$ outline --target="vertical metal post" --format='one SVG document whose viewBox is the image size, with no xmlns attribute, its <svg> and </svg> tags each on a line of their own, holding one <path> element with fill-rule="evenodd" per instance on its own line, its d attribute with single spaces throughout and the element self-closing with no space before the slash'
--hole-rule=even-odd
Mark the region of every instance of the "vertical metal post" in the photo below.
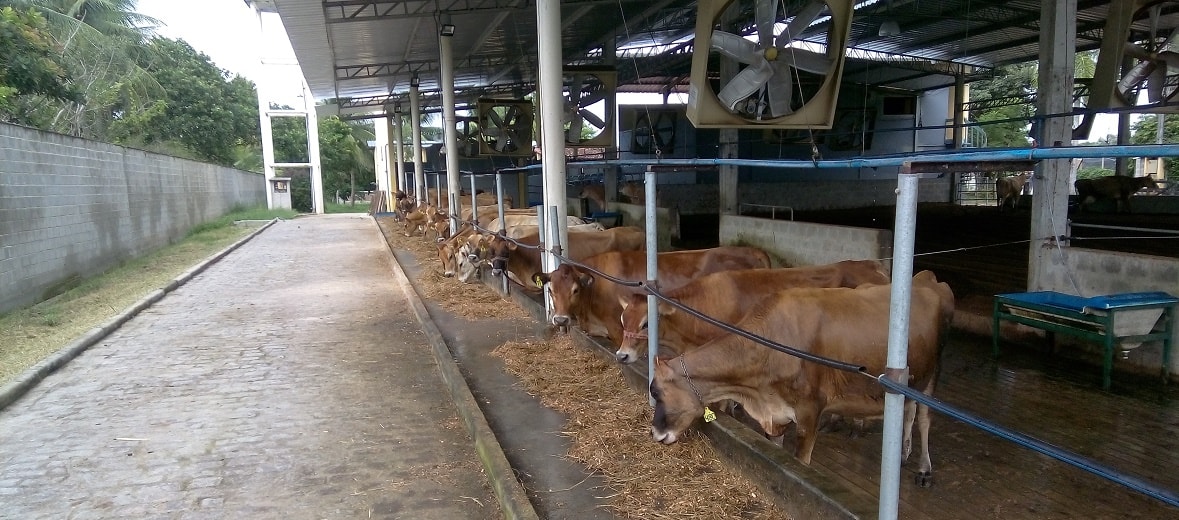
<svg viewBox="0 0 1179 520">
<path fill-rule="evenodd" d="M 478 221 L 477 203 L 476 188 L 476 178 L 474 174 L 470 175 L 471 187 L 472 214 L 471 217 L 472 221 Z"/>
<path fill-rule="evenodd" d="M 438 210 L 442 212 L 443 208 L 442 203 L 444 199 L 442 194 L 444 190 L 443 189 L 442 176 L 445 175 L 445 171 L 444 173 L 435 173 L 436 197 L 436 202 Z"/>
<path fill-rule="evenodd" d="M 649 284 L 657 280 L 658 273 L 658 230 L 656 224 L 656 178 L 652 167 L 648 167 L 644 175 L 645 193 L 646 258 L 646 279 Z M 653 381 L 654 374 L 655 360 L 658 353 L 659 329 L 658 300 L 655 296 L 648 294 L 647 298 L 648 308 L 648 381 Z M 654 401 L 648 393 L 649 406 L 655 407 Z"/>
<path fill-rule="evenodd" d="M 918 175 L 905 173 L 899 175 L 895 222 L 888 346 L 886 369 L 890 372 L 907 373 L 907 360 L 910 306 L 918 183 Z M 885 393 L 885 400 L 878 519 L 883 520 L 897 520 L 899 505 L 899 487 L 905 399 L 901 394 Z"/>
<path fill-rule="evenodd" d="M 502 174 L 497 172 L 495 176 L 496 182 L 496 193 L 498 204 L 498 216 L 500 219 L 501 223 L 504 222 L 505 209 L 503 189 Z"/>
<path fill-rule="evenodd" d="M 454 63 L 451 36 L 439 36 L 440 67 L 440 87 L 443 103 L 443 129 L 445 138 L 447 191 L 451 195 L 446 199 L 451 205 L 448 213 L 455 216 L 450 219 L 451 233 L 456 234 L 458 230 L 458 217 L 461 206 L 459 205 L 460 181 L 457 124 L 455 109 L 454 74 Z M 443 23 L 449 22 L 448 14 Z"/>
<path fill-rule="evenodd" d="M 567 214 L 565 139 L 563 124 L 563 77 L 561 0 L 538 0 L 536 3 L 539 75 L 537 89 L 541 118 L 540 122 L 544 195 L 543 207 L 557 207 L 557 214 L 563 217 Z M 567 230 L 562 221 L 549 221 L 550 227 L 557 230 L 559 239 L 553 242 L 567 249 Z M 547 253 L 549 269 L 555 268 L 555 260 Z M 549 212 L 542 214 L 541 219 L 548 218 Z"/>
<path fill-rule="evenodd" d="M 415 178 L 415 197 L 419 203 L 424 205 L 428 200 L 428 189 L 424 170 L 421 134 L 421 117 L 419 89 L 416 80 L 412 80 L 410 90 L 411 133 L 413 142 L 414 174 Z"/>
</svg>

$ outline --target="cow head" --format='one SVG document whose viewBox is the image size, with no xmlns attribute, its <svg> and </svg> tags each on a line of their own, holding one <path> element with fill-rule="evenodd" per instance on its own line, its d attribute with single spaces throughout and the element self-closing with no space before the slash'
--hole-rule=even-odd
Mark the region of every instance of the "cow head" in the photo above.
<svg viewBox="0 0 1179 520">
<path fill-rule="evenodd" d="M 648 309 L 647 298 L 642 293 L 620 296 L 619 301 L 622 308 L 621 320 L 623 331 L 623 339 L 615 355 L 617 361 L 624 364 L 634 363 L 640 356 L 640 350 L 647 347 Z"/>
<path fill-rule="evenodd" d="M 567 264 L 563 264 L 551 273 L 535 273 L 532 277 L 533 282 L 538 286 L 549 283 L 553 306 L 552 324 L 558 326 L 568 326 L 571 320 L 572 310 L 583 303 L 584 299 L 589 297 L 584 294 L 594 285 L 594 279 L 592 275 L 583 272 Z"/>
<path fill-rule="evenodd" d="M 456 262 L 458 277 L 459 281 L 463 283 L 473 283 L 477 279 L 478 269 L 481 264 L 485 261 L 485 256 L 488 250 L 485 242 L 485 238 L 481 235 L 476 234 L 471 236 L 461 244 L 456 255 Z"/>
<path fill-rule="evenodd" d="M 501 235 L 497 235 L 487 239 L 487 255 L 483 258 L 490 263 L 493 276 L 500 276 L 505 274 L 508 266 L 508 260 L 510 252 L 517 246 L 514 243 L 508 240 Z"/>
<path fill-rule="evenodd" d="M 655 402 L 655 406 L 651 430 L 652 436 L 655 441 L 665 444 L 675 443 L 686 429 L 692 425 L 697 419 L 703 416 L 704 406 L 686 378 L 676 372 L 666 359 L 656 358 L 654 362 L 654 376 L 650 385 L 650 395 Z"/>
<path fill-rule="evenodd" d="M 438 257 L 441 263 L 444 277 L 453 277 L 457 271 L 456 256 L 456 251 L 455 244 L 451 240 L 437 243 L 437 251 Z"/>
</svg>

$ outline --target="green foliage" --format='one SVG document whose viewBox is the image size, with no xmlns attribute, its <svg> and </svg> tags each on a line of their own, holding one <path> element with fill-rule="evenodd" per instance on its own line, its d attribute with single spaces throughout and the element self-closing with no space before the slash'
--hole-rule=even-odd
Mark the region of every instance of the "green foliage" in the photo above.
<svg viewBox="0 0 1179 520">
<path fill-rule="evenodd" d="M 1085 179 L 1102 177 L 1114 175 L 1116 173 L 1112 169 L 1097 167 L 1082 167 L 1077 172 L 1077 179 Z"/>
<path fill-rule="evenodd" d="M 141 64 L 165 90 L 164 99 L 155 101 L 147 108 L 120 118 L 112 128 L 112 136 L 121 144 L 151 147 L 155 143 L 178 142 L 198 159 L 228 166 L 234 165 L 237 157 L 235 146 L 257 143 L 259 134 L 256 96 L 253 84 L 239 76 L 229 79 L 226 72 L 216 67 L 207 56 L 192 49 L 186 42 L 156 37 L 147 44 L 150 52 L 141 56 Z"/>
<path fill-rule="evenodd" d="M 984 123 L 1014 119 L 1014 121 L 999 122 L 981 125 L 987 136 L 988 147 L 1025 147 L 1030 143 L 1027 134 L 1028 120 L 1034 113 L 1034 105 L 1017 103 L 985 110 L 973 110 L 970 114 L 971 121 Z M 1034 92 L 1036 64 L 1031 63 L 1001 67 L 992 79 L 979 81 L 971 84 L 970 99 L 981 100 L 1026 96 Z"/>
<path fill-rule="evenodd" d="M 18 107 L 15 99 L 19 96 L 40 96 L 65 102 L 79 103 L 83 100 L 83 93 L 72 81 L 72 77 L 62 59 L 60 50 L 54 45 L 52 36 L 48 31 L 46 20 L 34 9 L 19 10 L 7 6 L 0 8 L 0 119 L 22 122 L 16 115 Z"/>
<path fill-rule="evenodd" d="M 1130 140 L 1131 144 L 1153 144 L 1158 143 L 1157 129 L 1158 125 L 1158 115 L 1146 115 L 1131 125 L 1131 135 Z M 1179 142 L 1179 115 L 1164 116 L 1162 144 Z M 1179 161 L 1174 158 L 1165 158 L 1164 163 L 1165 178 L 1170 179 L 1179 179 Z"/>
<path fill-rule="evenodd" d="M 312 200 L 310 178 L 308 172 L 301 172 L 303 173 L 291 174 L 291 192 L 292 206 L 294 210 L 303 213 L 308 213 L 312 211 Z"/>
<path fill-rule="evenodd" d="M 298 215 L 294 210 L 276 209 L 272 210 L 258 205 L 258 207 L 236 207 L 229 213 L 220 217 L 195 226 L 187 232 L 189 237 L 232 225 L 235 221 L 246 220 L 271 220 L 275 218 L 290 219 Z"/>
<path fill-rule="evenodd" d="M 334 116 L 319 119 L 320 162 L 322 169 L 325 198 L 332 198 L 337 191 L 342 194 L 350 194 L 375 181 L 375 167 L 373 163 L 373 154 L 367 143 L 373 138 L 372 122 L 368 120 L 356 121 L 344 121 Z"/>
</svg>

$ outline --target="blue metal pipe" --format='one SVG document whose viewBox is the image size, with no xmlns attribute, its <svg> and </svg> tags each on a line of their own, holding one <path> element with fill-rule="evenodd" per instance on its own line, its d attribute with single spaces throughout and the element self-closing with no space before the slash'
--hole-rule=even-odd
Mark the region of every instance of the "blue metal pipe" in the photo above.
<svg viewBox="0 0 1179 520">
<path fill-rule="evenodd" d="M 1146 145 L 1080 146 L 1070 147 L 1038 148 L 986 149 L 971 151 L 913 153 L 851 158 L 847 159 L 801 160 L 754 159 L 620 159 L 578 162 L 573 164 L 580 166 L 682 166 L 687 167 L 710 166 L 741 166 L 784 169 L 836 169 L 899 166 L 914 162 L 938 162 L 955 163 L 968 162 L 1045 160 L 1050 159 L 1120 157 L 1179 157 L 1179 144 L 1152 144 Z M 540 170 L 541 164 L 499 170 L 504 173 Z"/>
</svg>

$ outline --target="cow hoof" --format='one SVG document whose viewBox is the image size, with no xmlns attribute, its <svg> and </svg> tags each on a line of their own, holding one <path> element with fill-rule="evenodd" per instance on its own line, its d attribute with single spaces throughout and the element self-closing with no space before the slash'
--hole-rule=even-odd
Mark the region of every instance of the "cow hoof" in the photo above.
<svg viewBox="0 0 1179 520">
<path fill-rule="evenodd" d="M 932 486 L 932 476 L 931 472 L 919 472 L 915 478 L 915 482 L 919 487 L 924 488 L 928 488 Z"/>
</svg>

